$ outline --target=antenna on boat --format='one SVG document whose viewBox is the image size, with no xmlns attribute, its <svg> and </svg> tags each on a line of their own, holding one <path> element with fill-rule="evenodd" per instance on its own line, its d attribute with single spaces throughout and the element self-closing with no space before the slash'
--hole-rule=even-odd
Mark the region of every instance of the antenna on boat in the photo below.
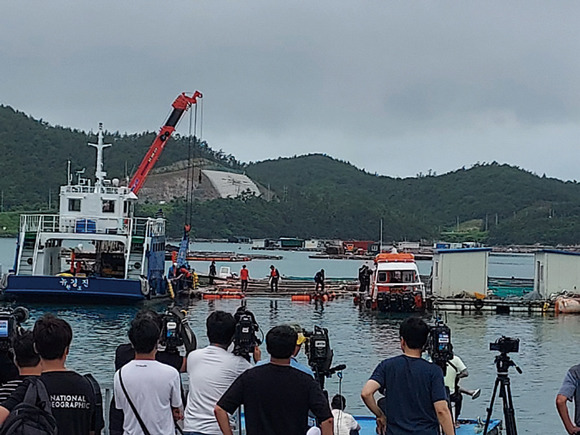
<svg viewBox="0 0 580 435">
<path fill-rule="evenodd" d="M 88 143 L 89 146 L 94 146 L 97 150 L 96 164 L 95 175 L 95 185 L 102 185 L 104 180 L 106 176 L 106 172 L 103 169 L 103 149 L 112 146 L 112 144 L 105 144 L 103 140 L 104 136 L 103 131 L 103 124 L 99 122 L 98 140 L 96 144 Z"/>
<path fill-rule="evenodd" d="M 71 162 L 69 159 L 67 162 L 67 185 L 71 185 L 72 181 L 71 166 Z"/>
</svg>

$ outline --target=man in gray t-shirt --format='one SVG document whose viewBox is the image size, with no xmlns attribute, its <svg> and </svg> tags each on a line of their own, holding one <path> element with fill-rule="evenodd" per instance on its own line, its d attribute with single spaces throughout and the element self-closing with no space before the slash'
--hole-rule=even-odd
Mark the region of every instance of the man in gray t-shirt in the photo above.
<svg viewBox="0 0 580 435">
<path fill-rule="evenodd" d="M 568 433 L 573 434 L 580 433 L 580 364 L 574 366 L 569 369 L 565 377 L 562 385 L 556 397 L 556 406 L 561 419 Z M 567 401 L 574 401 L 575 411 L 574 423 L 571 422 L 567 406 Z"/>
</svg>

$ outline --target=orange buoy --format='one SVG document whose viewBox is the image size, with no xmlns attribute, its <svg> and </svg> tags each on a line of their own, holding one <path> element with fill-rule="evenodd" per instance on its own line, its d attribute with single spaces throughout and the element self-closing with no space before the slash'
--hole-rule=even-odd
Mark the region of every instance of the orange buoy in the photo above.
<svg viewBox="0 0 580 435">
<path fill-rule="evenodd" d="M 326 294 L 325 293 L 322 297 L 322 301 L 325 302 L 327 302 L 329 300 L 329 296 Z"/>
<path fill-rule="evenodd" d="M 220 295 L 218 294 L 203 294 L 203 299 L 219 299 L 220 297 Z"/>
<path fill-rule="evenodd" d="M 292 301 L 303 301 L 310 302 L 311 300 L 311 296 L 308 294 L 302 294 L 300 295 L 292 295 L 291 298 Z"/>
</svg>

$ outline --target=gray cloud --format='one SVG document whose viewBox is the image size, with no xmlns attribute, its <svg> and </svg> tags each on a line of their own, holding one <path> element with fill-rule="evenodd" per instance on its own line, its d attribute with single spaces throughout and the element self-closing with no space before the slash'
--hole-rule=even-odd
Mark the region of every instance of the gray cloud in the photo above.
<svg viewBox="0 0 580 435">
<path fill-rule="evenodd" d="M 564 179 L 576 179 L 580 102 L 578 46 L 580 31 L 576 23 L 580 8 L 577 2 L 433 2 L 361 1 L 275 2 L 259 0 L 232 3 L 201 0 L 119 2 L 112 0 L 71 2 L 30 0 L 24 3 L 3 2 L 0 6 L 0 101 L 51 123 L 89 130 L 102 121 L 107 129 L 132 132 L 159 129 L 177 93 L 199 89 L 204 93 L 204 135 L 211 145 L 248 161 L 312 152 L 323 152 L 381 174 L 409 177 L 430 168 L 440 173 L 480 161 L 505 162 Z M 179 131 L 186 134 L 188 127 L 184 120 Z"/>
</svg>

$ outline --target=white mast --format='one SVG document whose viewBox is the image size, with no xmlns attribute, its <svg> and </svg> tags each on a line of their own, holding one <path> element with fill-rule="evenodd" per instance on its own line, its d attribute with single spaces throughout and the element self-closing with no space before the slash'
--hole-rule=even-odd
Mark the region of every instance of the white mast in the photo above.
<svg viewBox="0 0 580 435">
<path fill-rule="evenodd" d="M 103 149 L 112 146 L 112 144 L 104 144 L 103 141 L 104 136 L 102 131 L 103 125 L 102 123 L 99 123 L 98 144 L 88 143 L 88 145 L 95 147 L 97 150 L 96 166 L 95 175 L 95 186 L 100 186 L 105 178 L 107 173 L 103 170 Z"/>
</svg>

